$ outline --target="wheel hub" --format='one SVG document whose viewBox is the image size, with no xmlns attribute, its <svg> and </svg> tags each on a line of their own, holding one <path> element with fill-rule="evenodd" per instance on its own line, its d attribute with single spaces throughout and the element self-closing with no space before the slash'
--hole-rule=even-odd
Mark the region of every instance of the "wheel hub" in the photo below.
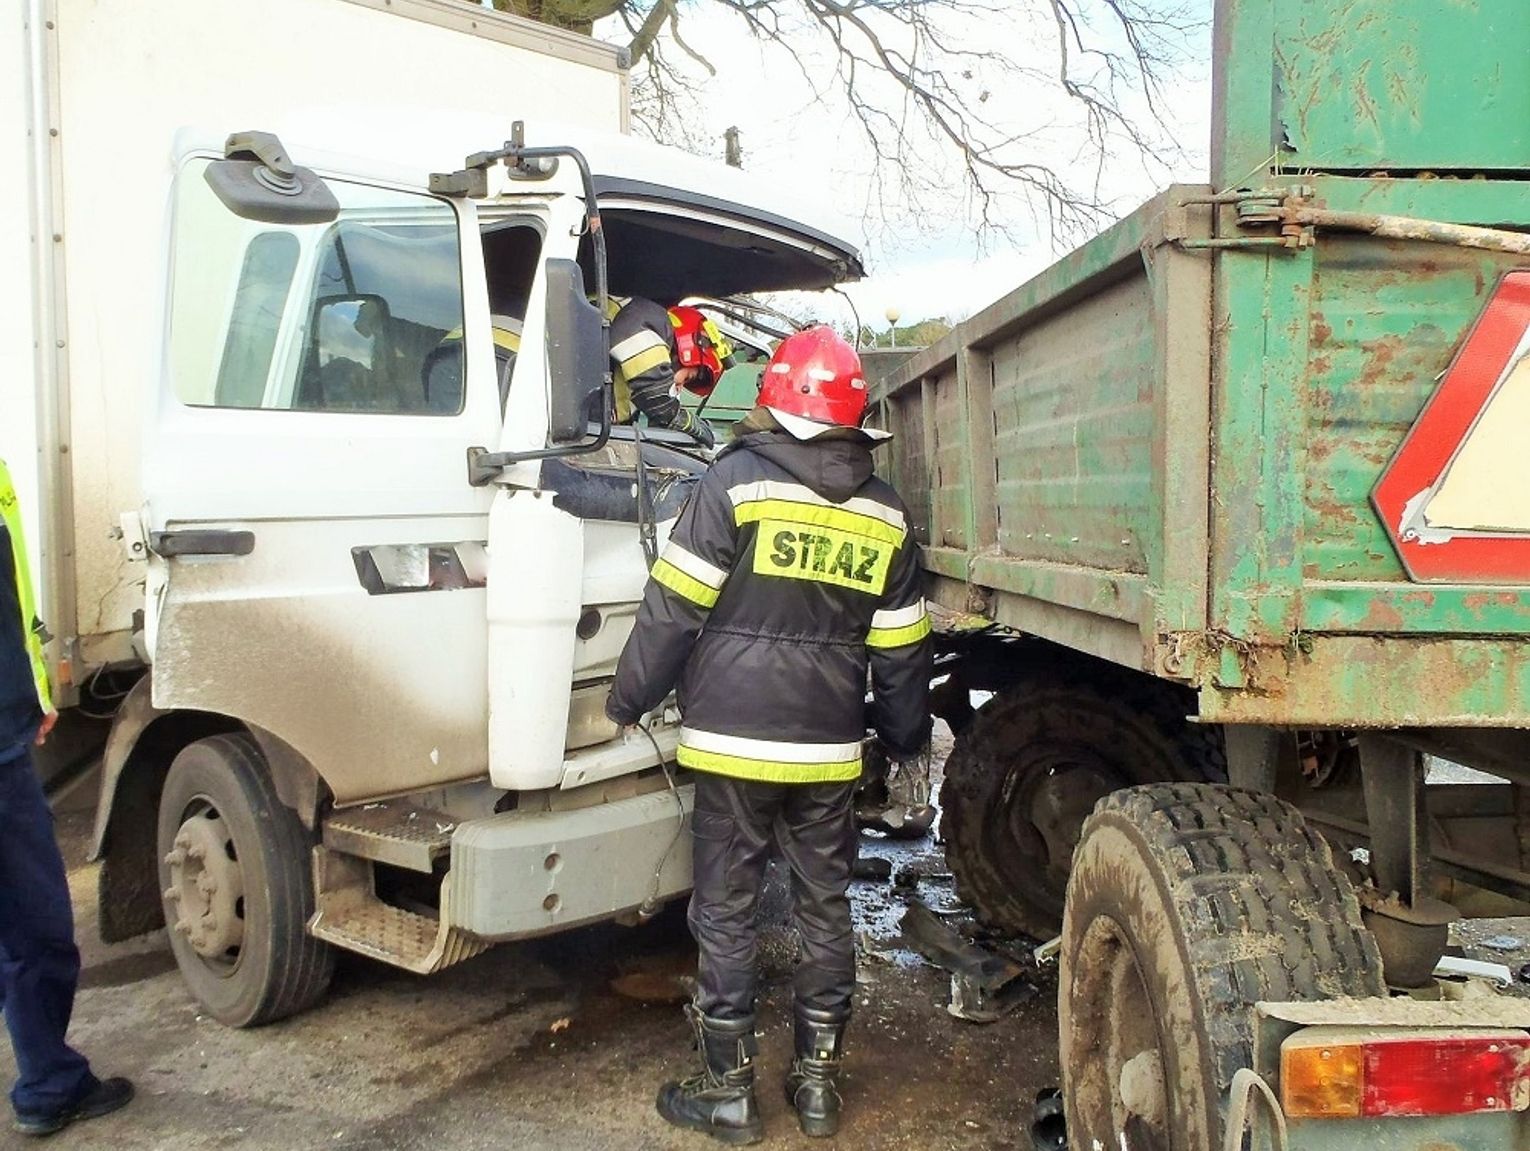
<svg viewBox="0 0 1530 1151">
<path fill-rule="evenodd" d="M 1029 805 L 1017 805 L 1014 813 L 1030 825 L 1044 842 L 1050 867 L 1066 872 L 1080 837 L 1083 823 L 1100 798 L 1122 785 L 1108 770 L 1094 765 L 1064 762 L 1049 767 L 1032 789 Z"/>
<path fill-rule="evenodd" d="M 1142 1050 L 1125 1061 L 1120 1072 L 1118 1088 L 1122 1104 L 1128 1113 L 1142 1118 L 1151 1129 L 1162 1129 L 1166 1123 L 1167 1107 L 1166 1091 L 1161 1054 L 1156 1050 Z"/>
<path fill-rule="evenodd" d="M 236 959 L 244 937 L 243 899 L 244 889 L 242 872 L 227 825 L 214 809 L 205 807 L 191 814 L 182 824 L 164 861 L 169 867 L 169 885 L 163 896 L 175 915 L 172 929 L 185 937 L 193 949 L 204 958 L 228 962 Z"/>
</svg>

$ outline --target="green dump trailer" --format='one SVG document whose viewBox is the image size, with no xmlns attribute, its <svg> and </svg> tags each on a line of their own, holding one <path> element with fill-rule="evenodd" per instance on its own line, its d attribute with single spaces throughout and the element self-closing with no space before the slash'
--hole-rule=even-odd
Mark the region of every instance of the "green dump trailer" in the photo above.
<svg viewBox="0 0 1530 1151">
<path fill-rule="evenodd" d="M 1454 917 L 1526 914 L 1530 898 L 1530 13 L 1526 0 L 1219 0 L 1211 184 L 1172 187 L 903 366 L 876 387 L 879 421 L 898 435 L 881 465 L 912 507 L 935 602 L 952 612 L 936 708 L 958 732 L 942 792 L 946 849 L 961 891 L 991 923 L 1061 942 L 1060 1026 L 1065 1109 L 1076 1150 L 1261 1148 L 1530 1149 L 1530 1002 L 1436 975 Z"/>
</svg>

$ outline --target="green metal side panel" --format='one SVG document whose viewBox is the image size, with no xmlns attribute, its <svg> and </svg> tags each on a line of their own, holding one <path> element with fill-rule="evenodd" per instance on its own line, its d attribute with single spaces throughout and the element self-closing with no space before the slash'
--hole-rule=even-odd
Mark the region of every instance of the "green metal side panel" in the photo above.
<svg viewBox="0 0 1530 1151">
<path fill-rule="evenodd" d="M 925 385 L 923 413 L 929 424 L 926 441 L 933 445 L 932 474 L 932 515 L 931 542 L 938 546 L 965 549 L 969 546 L 969 512 L 972 495 L 968 483 L 968 461 L 969 451 L 964 405 L 956 374 L 952 372 Z"/>
<path fill-rule="evenodd" d="M 1292 15 L 1280 18 L 1276 52 L 1283 88 L 1279 109 L 1292 161 L 1326 170 L 1409 169 L 1522 170 L 1530 153 L 1530 25 L 1524 0 L 1352 0 L 1321 3 L 1305 0 L 1283 6 Z"/>
<path fill-rule="evenodd" d="M 1137 668 L 1150 665 L 1160 631 L 1205 626 L 1208 346 L 1211 256 L 1180 253 L 1164 244 L 1165 229 L 1182 230 L 1188 216 L 1179 199 L 1206 196 L 1205 187 L 1172 189 L 1058 264 L 997 302 L 875 387 L 879 419 L 897 438 L 879 453 L 879 468 L 909 503 L 937 593 L 962 611 L 981 604 L 999 621 Z M 1209 209 L 1196 209 L 1200 233 L 1209 224 Z"/>
<path fill-rule="evenodd" d="M 1514 265 L 1512 258 L 1439 245 L 1379 242 L 1366 237 L 1325 236 L 1316 250 L 1306 385 L 1308 461 L 1304 566 L 1307 577 L 1349 580 L 1406 580 L 1388 538 L 1369 503 L 1370 491 L 1422 408 L 1503 271 Z"/>
<path fill-rule="evenodd" d="M 1018 629 L 1197 686 L 1205 719 L 1319 727 L 1530 726 L 1530 587 L 1416 585 L 1402 568 L 1370 496 L 1504 272 L 1530 261 L 1467 246 L 1374 238 L 1333 217 L 1307 233 L 1293 221 L 1284 248 L 1274 226 L 1188 186 L 1168 192 L 968 321 L 877 388 L 882 421 L 899 435 L 879 465 L 912 506 L 936 593 Z M 1315 210 L 1386 214 L 1521 232 L 1530 227 L 1530 0 L 1220 0 L 1214 187 L 1274 189 Z M 1471 179 L 1420 177 L 1419 172 L 1482 175 Z"/>
<path fill-rule="evenodd" d="M 900 392 L 889 400 L 876 424 L 894 433 L 893 443 L 879 449 L 875 455 L 878 470 L 899 492 L 910 512 L 915 538 L 926 547 L 931 543 L 932 517 L 932 477 L 925 447 L 924 398 L 922 389 L 916 384 L 913 388 Z"/>
<path fill-rule="evenodd" d="M 999 554 L 1017 559 L 1050 561 L 1106 570 L 1147 573 L 1147 541 L 1155 528 L 1148 511 L 1152 505 L 1154 404 L 1160 358 L 1155 340 L 1154 309 L 1146 274 L 1141 271 L 992 349 L 992 390 Z"/>
<path fill-rule="evenodd" d="M 1295 631 L 1301 570 L 1305 430 L 1302 424 L 1302 381 L 1307 355 L 1312 252 L 1269 254 L 1264 249 L 1229 250 L 1217 256 L 1214 329 L 1219 342 L 1213 396 L 1217 448 L 1212 476 L 1212 628 L 1245 642 L 1278 644 Z"/>
<path fill-rule="evenodd" d="M 1505 271 L 1525 263 L 1515 257 L 1439 244 L 1390 241 L 1332 230 L 1319 233 L 1312 248 L 1300 253 L 1228 250 L 1219 256 L 1217 270 L 1218 377 L 1214 387 L 1217 435 L 1212 528 L 1212 619 L 1216 628 L 1241 641 L 1279 645 L 1324 632 L 1400 635 L 1530 634 L 1530 588 L 1420 586 L 1408 580 L 1369 496 Z M 1471 224 L 1530 223 L 1530 188 L 1515 181 L 1450 182 L 1325 179 L 1318 182 L 1318 200 L 1344 209 L 1364 209 L 1384 200 L 1426 218 Z"/>
<path fill-rule="evenodd" d="M 1219 0 L 1217 37 L 1219 124 L 1214 149 L 1214 181 L 1220 186 L 1235 185 L 1273 169 L 1363 173 L 1377 170 L 1482 172 L 1526 170 L 1530 149 L 1530 21 L 1524 0 Z"/>
</svg>

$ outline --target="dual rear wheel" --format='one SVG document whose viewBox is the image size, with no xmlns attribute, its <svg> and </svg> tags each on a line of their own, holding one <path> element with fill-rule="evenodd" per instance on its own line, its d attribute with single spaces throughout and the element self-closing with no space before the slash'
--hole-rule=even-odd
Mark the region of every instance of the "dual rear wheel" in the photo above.
<svg viewBox="0 0 1530 1151">
<path fill-rule="evenodd" d="M 946 854 L 961 894 L 993 928 L 1046 940 L 1060 931 L 1070 866 L 1084 822 L 1101 798 L 1124 787 L 1186 779 L 1215 782 L 1227 779 L 1220 731 L 1185 719 L 1194 702 L 1173 686 L 1136 682 L 1141 677 L 1087 675 L 1040 675 L 1021 680 L 981 708 L 959 735 L 946 763 L 940 799 Z"/>
<path fill-rule="evenodd" d="M 1193 1151 L 1220 1148 L 1231 1076 L 1253 1062 L 1254 1003 L 1385 995 L 1380 956 L 1361 920 L 1355 893 L 1323 840 L 1293 807 L 1271 796 L 1226 787 L 1226 757 L 1218 730 L 1186 721 L 1191 704 L 1171 688 L 1135 677 L 1062 673 L 1025 679 L 981 709 L 961 734 L 948 761 L 941 797 L 947 856 L 961 893 L 987 923 L 1044 940 L 1062 931 L 1058 1023 L 1070 1146 Z"/>
</svg>

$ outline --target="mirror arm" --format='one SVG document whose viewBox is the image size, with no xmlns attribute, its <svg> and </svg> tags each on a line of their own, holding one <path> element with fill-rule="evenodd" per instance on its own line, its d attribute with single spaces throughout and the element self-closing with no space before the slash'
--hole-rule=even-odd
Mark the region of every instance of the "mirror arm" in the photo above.
<svg viewBox="0 0 1530 1151">
<path fill-rule="evenodd" d="M 469 482 L 471 486 L 484 486 L 496 480 L 502 470 L 517 463 L 587 454 L 602 449 L 610 439 L 612 423 L 607 397 L 603 397 L 601 422 L 594 438 L 573 444 L 515 452 L 491 452 L 481 447 L 470 447 L 467 451 Z"/>
</svg>

